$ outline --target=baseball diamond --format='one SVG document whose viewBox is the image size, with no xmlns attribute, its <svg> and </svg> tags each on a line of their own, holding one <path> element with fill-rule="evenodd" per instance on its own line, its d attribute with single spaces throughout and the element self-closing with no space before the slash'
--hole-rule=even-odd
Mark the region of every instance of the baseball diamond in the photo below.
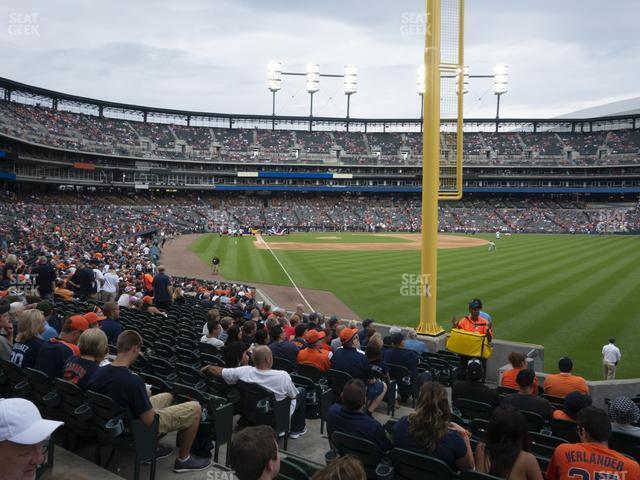
<svg viewBox="0 0 640 480">
<path fill-rule="evenodd" d="M 596 353 L 611 331 L 615 331 L 626 356 L 619 369 L 619 378 L 638 376 L 639 353 L 633 347 L 640 339 L 637 327 L 640 316 L 632 301 L 640 290 L 640 278 L 636 266 L 640 258 L 640 238 L 636 236 L 545 235 L 525 234 L 502 236 L 495 252 L 488 252 L 485 244 L 493 235 L 480 234 L 464 236 L 441 235 L 441 239 L 481 243 L 467 248 L 443 249 L 439 252 L 440 271 L 438 321 L 445 328 L 450 328 L 450 317 L 464 315 L 467 298 L 486 298 L 486 308 L 492 315 L 499 338 L 543 344 L 550 369 L 559 356 L 568 355 L 575 359 L 579 374 L 596 379 L 602 368 Z M 418 296 L 402 296 L 403 274 L 418 275 L 419 253 L 416 249 L 395 250 L 396 243 L 383 243 L 388 235 L 330 233 L 326 235 L 340 239 L 320 243 L 319 233 L 291 234 L 294 243 L 287 237 L 264 237 L 297 284 L 304 289 L 329 290 L 359 318 L 373 318 L 382 323 L 415 327 Z M 256 237 L 242 237 L 235 246 L 232 238 L 209 234 L 183 241 L 176 252 L 169 243 L 164 255 L 181 257 L 187 247 L 201 259 L 201 273 L 208 274 L 207 264 L 213 251 L 223 259 L 221 275 L 229 279 L 290 287 L 290 282 L 269 251 L 259 246 Z M 350 242 L 354 237 L 367 245 L 379 245 L 376 249 L 353 249 L 359 244 Z M 295 294 L 290 297 L 290 308 L 300 301 Z M 330 306 L 323 309 L 330 314 L 335 313 Z"/>
</svg>

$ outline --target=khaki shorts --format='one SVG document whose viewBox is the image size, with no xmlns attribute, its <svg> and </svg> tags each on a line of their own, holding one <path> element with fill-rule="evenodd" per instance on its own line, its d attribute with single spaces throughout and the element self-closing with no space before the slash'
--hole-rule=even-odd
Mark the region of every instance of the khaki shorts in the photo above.
<svg viewBox="0 0 640 480">
<path fill-rule="evenodd" d="M 200 410 L 199 402 L 193 401 L 172 405 L 173 397 L 171 393 L 162 393 L 149 398 L 154 409 L 159 416 L 159 433 L 165 433 L 183 430 L 191 426 L 198 417 Z"/>
</svg>

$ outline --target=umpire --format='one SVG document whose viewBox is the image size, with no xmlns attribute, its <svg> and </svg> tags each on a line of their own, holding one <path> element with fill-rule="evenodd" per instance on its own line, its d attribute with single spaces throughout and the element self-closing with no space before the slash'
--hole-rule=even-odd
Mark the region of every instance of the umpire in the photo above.
<svg viewBox="0 0 640 480">
<path fill-rule="evenodd" d="M 220 260 L 219 257 L 215 256 L 212 259 L 212 270 L 213 274 L 217 274 L 219 269 Z"/>
</svg>

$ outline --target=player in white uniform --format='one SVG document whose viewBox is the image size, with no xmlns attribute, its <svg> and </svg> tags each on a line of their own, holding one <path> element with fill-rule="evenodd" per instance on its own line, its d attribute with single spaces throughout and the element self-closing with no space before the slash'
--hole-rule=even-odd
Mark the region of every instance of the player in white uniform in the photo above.
<svg viewBox="0 0 640 480">
<path fill-rule="evenodd" d="M 496 231 L 496 232 L 495 236 L 496 240 L 499 240 L 501 235 L 500 231 Z"/>
<path fill-rule="evenodd" d="M 488 251 L 494 251 L 496 250 L 496 246 L 495 242 L 491 241 L 489 241 L 489 244 Z"/>
</svg>

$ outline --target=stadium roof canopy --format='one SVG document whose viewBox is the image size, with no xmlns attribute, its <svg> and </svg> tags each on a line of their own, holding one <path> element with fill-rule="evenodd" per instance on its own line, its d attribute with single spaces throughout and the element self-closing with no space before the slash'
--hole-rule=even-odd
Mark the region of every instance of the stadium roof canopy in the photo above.
<svg viewBox="0 0 640 480">
<path fill-rule="evenodd" d="M 559 119 L 587 119 L 595 117 L 613 117 L 629 115 L 640 115 L 640 97 L 634 97 L 636 98 L 627 99 L 604 104 L 579 110 L 556 117 Z"/>
</svg>

